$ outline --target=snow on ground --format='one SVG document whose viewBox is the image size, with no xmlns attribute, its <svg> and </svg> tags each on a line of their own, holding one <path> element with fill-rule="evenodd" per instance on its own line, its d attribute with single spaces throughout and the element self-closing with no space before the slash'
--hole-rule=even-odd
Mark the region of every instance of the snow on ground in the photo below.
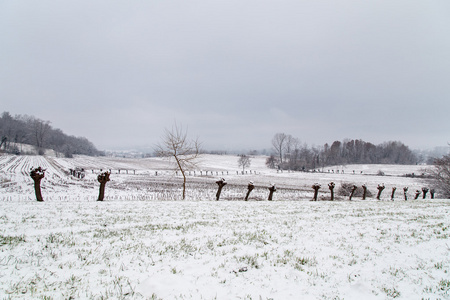
<svg viewBox="0 0 450 300">
<path fill-rule="evenodd" d="M 428 199 L 411 200 L 413 191 L 429 184 L 418 177 L 404 177 L 405 174 L 421 174 L 423 166 L 397 166 L 379 165 L 326 167 L 323 173 L 279 172 L 265 168 L 265 157 L 254 157 L 247 174 L 240 174 L 236 156 L 205 156 L 200 169 L 188 176 L 187 201 L 181 201 L 181 176 L 170 169 L 168 162 L 157 158 L 133 159 L 76 157 L 71 159 L 53 157 L 0 155 L 0 299 L 359 299 L 450 299 L 450 200 Z M 336 182 L 336 187 L 345 182 L 368 185 L 373 193 L 380 182 L 387 186 L 381 201 L 355 199 L 349 202 L 343 195 L 336 201 L 309 202 L 313 193 L 311 186 L 315 181 L 322 184 L 321 199 L 329 199 L 329 192 L 325 187 L 331 181 Z M 35 202 L 32 179 L 27 175 L 31 166 L 47 169 L 42 191 L 45 202 Z M 99 184 L 95 179 L 100 170 L 112 169 L 111 180 L 106 187 L 106 202 L 96 202 Z M 390 201 L 390 188 L 396 186 L 400 191 L 404 185 L 409 187 L 409 201 L 404 201 L 402 193 L 398 191 L 394 201 Z M 221 177 L 228 179 L 220 201 L 215 201 L 216 180 Z M 82 167 L 86 169 L 85 179 L 79 179 L 68 174 L 68 168 Z M 249 180 L 254 181 L 256 186 L 248 202 L 242 201 Z M 266 201 L 270 182 L 276 183 L 278 188 L 273 201 Z M 386 175 L 378 176 L 380 170 Z"/>
</svg>

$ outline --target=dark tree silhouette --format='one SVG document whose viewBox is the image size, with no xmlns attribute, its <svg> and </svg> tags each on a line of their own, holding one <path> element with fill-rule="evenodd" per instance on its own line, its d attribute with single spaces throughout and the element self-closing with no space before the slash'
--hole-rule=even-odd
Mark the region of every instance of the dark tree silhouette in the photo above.
<svg viewBox="0 0 450 300">
<path fill-rule="evenodd" d="M 111 173 L 107 171 L 98 175 L 97 179 L 100 184 L 99 192 L 99 196 L 97 201 L 102 201 L 104 200 L 104 196 L 105 188 L 107 182 L 111 180 L 110 179 L 109 177 Z"/>
<path fill-rule="evenodd" d="M 313 186 L 312 184 L 312 188 L 314 189 L 314 195 L 312 201 L 317 201 L 318 194 L 319 188 L 320 190 L 321 185 L 317 183 L 316 182 Z"/>
<path fill-rule="evenodd" d="M 42 202 L 44 201 L 42 197 L 40 184 L 41 180 L 45 177 L 45 172 L 46 170 L 40 167 L 36 168 L 31 168 L 30 173 L 30 177 L 33 179 L 34 183 L 35 194 L 37 201 Z"/>
<path fill-rule="evenodd" d="M 430 188 L 430 193 L 431 199 L 434 199 L 435 191 L 436 190 L 432 188 L 431 190 Z"/>
<path fill-rule="evenodd" d="M 376 199 L 379 200 L 380 200 L 381 194 L 382 192 L 385 188 L 384 184 L 379 184 L 377 188 L 378 189 L 378 193 Z"/>
<path fill-rule="evenodd" d="M 423 199 L 427 198 L 426 197 L 427 192 L 428 194 L 429 189 L 425 187 L 422 188 L 423 195 Z"/>
<path fill-rule="evenodd" d="M 405 187 L 403 188 L 405 201 L 407 201 L 407 195 L 408 187 Z"/>
<path fill-rule="evenodd" d="M 254 185 L 252 181 L 250 181 L 248 185 L 248 190 L 245 197 L 245 201 L 248 201 L 248 198 L 251 192 L 254 188 Z"/>
<path fill-rule="evenodd" d="M 227 186 L 227 183 L 224 178 L 219 179 L 221 180 L 216 181 L 216 184 L 218 184 L 218 190 L 216 194 L 216 200 L 218 201 L 220 198 L 221 193 L 222 189 L 226 184 Z"/>
<path fill-rule="evenodd" d="M 268 200 L 271 201 L 272 201 L 273 195 L 273 194 L 276 190 L 276 188 L 275 184 L 272 184 L 269 188 L 269 193 Z"/>
</svg>

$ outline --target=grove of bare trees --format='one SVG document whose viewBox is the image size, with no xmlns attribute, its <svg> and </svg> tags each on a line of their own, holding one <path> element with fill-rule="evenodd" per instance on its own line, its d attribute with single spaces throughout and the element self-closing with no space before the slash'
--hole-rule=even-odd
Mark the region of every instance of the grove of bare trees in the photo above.
<svg viewBox="0 0 450 300">
<path fill-rule="evenodd" d="M 11 153 L 19 154 L 23 152 L 21 148 L 21 144 L 27 144 L 35 147 L 37 153 L 44 154 L 44 149 L 52 149 L 62 154 L 67 157 L 71 157 L 75 154 L 81 154 L 93 156 L 102 154 L 90 141 L 83 137 L 79 137 L 69 136 L 65 134 L 59 129 L 52 128 L 49 121 L 45 121 L 32 116 L 22 115 L 11 116 L 8 112 L 4 112 L 0 117 L 0 137 L 1 139 L 0 150 Z"/>
<path fill-rule="evenodd" d="M 335 141 L 330 145 L 327 143 L 321 147 L 309 147 L 306 144 L 302 144 L 299 139 L 287 134 L 281 133 L 276 133 L 272 140 L 272 147 L 273 154 L 266 160 L 266 165 L 271 168 L 276 168 L 284 170 L 291 170 L 304 171 L 322 168 L 328 165 L 357 164 L 413 164 L 417 163 L 417 159 L 413 152 L 405 145 L 401 142 L 395 141 L 386 142 L 379 145 L 375 145 L 371 143 L 360 140 L 353 140 Z"/>
</svg>

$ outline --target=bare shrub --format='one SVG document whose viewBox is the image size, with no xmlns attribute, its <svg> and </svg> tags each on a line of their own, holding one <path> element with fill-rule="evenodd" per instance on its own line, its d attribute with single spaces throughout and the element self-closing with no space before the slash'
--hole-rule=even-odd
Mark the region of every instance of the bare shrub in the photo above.
<svg viewBox="0 0 450 300">
<path fill-rule="evenodd" d="M 348 196 L 350 195 L 354 185 L 356 185 L 358 186 L 356 190 L 353 195 L 355 197 L 362 197 L 363 193 L 363 189 L 359 186 L 357 184 L 351 183 L 342 183 L 337 192 L 338 195 L 341 196 Z M 374 195 L 368 190 L 367 189 L 366 196 L 367 197 L 371 197 Z"/>
</svg>

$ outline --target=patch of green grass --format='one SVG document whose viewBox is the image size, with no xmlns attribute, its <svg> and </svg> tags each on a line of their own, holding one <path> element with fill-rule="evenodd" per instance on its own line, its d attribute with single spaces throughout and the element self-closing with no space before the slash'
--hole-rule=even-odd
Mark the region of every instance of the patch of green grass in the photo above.
<svg viewBox="0 0 450 300">
<path fill-rule="evenodd" d="M 382 288 L 383 292 L 385 292 L 388 297 L 395 298 L 400 297 L 401 294 L 400 291 L 399 291 L 394 288 L 388 288 L 384 287 Z"/>
<path fill-rule="evenodd" d="M 438 287 L 440 291 L 446 292 L 450 290 L 450 280 L 444 279 L 442 279 L 439 283 Z"/>
<path fill-rule="evenodd" d="M 8 245 L 15 246 L 23 242 L 26 242 L 25 236 L 24 235 L 16 236 L 6 236 L 0 235 L 0 246 Z"/>
</svg>

